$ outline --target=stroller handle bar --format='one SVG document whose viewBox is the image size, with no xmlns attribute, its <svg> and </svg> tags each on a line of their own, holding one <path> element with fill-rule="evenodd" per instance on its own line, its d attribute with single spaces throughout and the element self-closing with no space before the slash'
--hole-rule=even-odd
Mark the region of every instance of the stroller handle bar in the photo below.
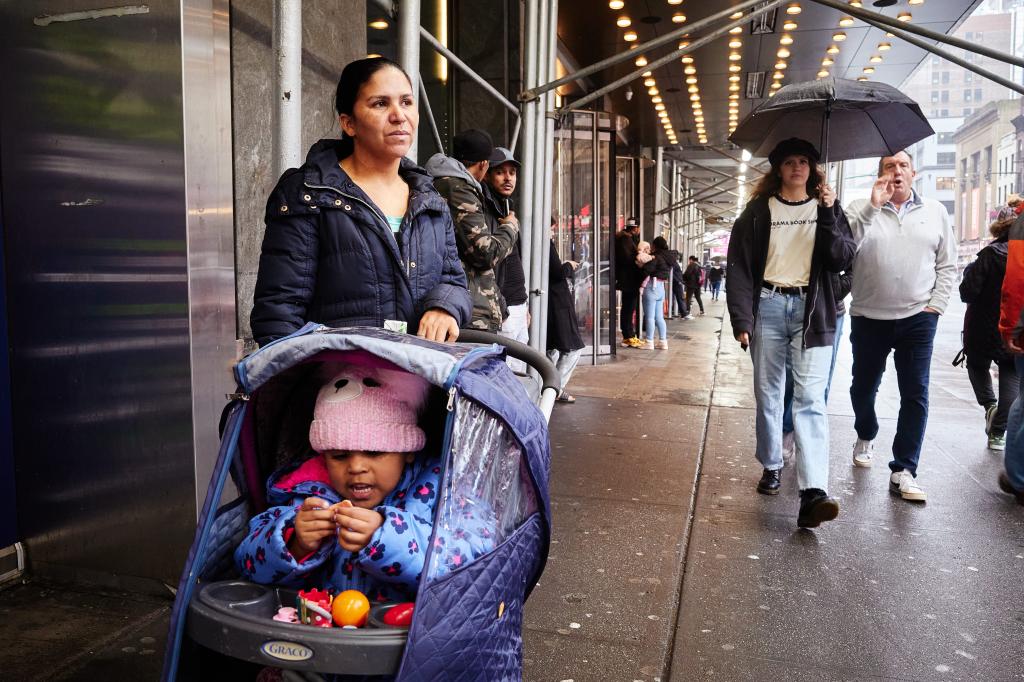
<svg viewBox="0 0 1024 682">
<path fill-rule="evenodd" d="M 561 391 L 561 376 L 559 372 L 546 356 L 530 346 L 495 333 L 475 329 L 461 328 L 459 332 L 458 342 L 486 344 L 496 344 L 504 347 L 508 356 L 523 361 L 540 375 L 542 383 L 542 389 L 539 407 L 547 420 L 550 416 L 555 400 Z"/>
</svg>

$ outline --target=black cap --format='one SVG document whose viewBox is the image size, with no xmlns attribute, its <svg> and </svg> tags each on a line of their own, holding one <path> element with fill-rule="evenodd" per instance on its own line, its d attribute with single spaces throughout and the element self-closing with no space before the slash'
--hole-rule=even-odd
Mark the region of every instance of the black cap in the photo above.
<svg viewBox="0 0 1024 682">
<path fill-rule="evenodd" d="M 819 160 L 820 156 L 816 148 L 810 143 L 800 138 L 793 137 L 782 141 L 771 151 L 768 157 L 772 167 L 776 168 L 780 167 L 783 162 L 787 157 L 797 155 L 806 157 L 812 164 L 816 164 Z"/>
<path fill-rule="evenodd" d="M 453 157 L 459 161 L 473 163 L 489 159 L 494 151 L 493 142 L 491 137 L 487 132 L 476 129 L 468 129 L 455 136 L 453 140 Z"/>
<path fill-rule="evenodd" d="M 634 228 L 639 228 L 639 223 L 635 217 L 631 217 L 626 220 L 624 228 L 626 230 L 631 230 Z"/>
</svg>

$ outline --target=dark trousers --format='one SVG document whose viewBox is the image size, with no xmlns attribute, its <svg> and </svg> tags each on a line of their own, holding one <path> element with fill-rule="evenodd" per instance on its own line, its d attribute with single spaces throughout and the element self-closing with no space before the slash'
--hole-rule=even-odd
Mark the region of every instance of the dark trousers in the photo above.
<svg viewBox="0 0 1024 682">
<path fill-rule="evenodd" d="M 639 289 L 622 289 L 621 294 L 620 321 L 620 330 L 624 339 L 628 339 L 637 336 L 634 324 L 634 319 L 639 303 Z"/>
<path fill-rule="evenodd" d="M 673 296 L 676 302 L 678 315 L 684 317 L 689 314 L 689 310 L 685 300 L 684 286 L 681 280 L 675 278 L 673 279 L 672 290 Z"/>
<path fill-rule="evenodd" d="M 859 439 L 872 440 L 876 437 L 879 427 L 875 410 L 875 400 L 878 388 L 885 370 L 888 356 L 892 350 L 900 395 L 900 406 L 896 433 L 893 443 L 893 460 L 888 464 L 892 472 L 906 470 L 915 476 L 927 423 L 930 364 L 939 315 L 922 311 L 907 318 L 896 320 L 877 320 L 859 316 L 851 316 L 851 337 L 853 357 L 851 400 L 855 415 L 855 429 Z"/>
<path fill-rule="evenodd" d="M 992 423 L 991 435 L 1001 436 L 1005 434 L 1010 408 L 1018 393 L 1019 380 L 1016 370 L 1014 359 L 1010 358 L 996 363 L 999 371 L 998 400 L 994 392 L 990 371 L 991 360 L 983 356 L 968 354 L 966 364 L 968 375 L 978 403 L 984 407 L 994 403 L 999 404 Z"/>
<path fill-rule="evenodd" d="M 700 287 L 692 288 L 694 287 L 686 287 L 686 300 L 688 308 L 692 305 L 692 299 L 695 297 L 701 313 L 704 314 L 704 307 L 701 298 L 701 292 Z"/>
</svg>

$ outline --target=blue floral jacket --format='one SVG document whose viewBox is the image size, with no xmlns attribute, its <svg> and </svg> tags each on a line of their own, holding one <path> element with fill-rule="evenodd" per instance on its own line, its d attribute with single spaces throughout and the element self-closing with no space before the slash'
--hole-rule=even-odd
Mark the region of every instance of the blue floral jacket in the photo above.
<svg viewBox="0 0 1024 682">
<path fill-rule="evenodd" d="M 250 520 L 248 533 L 235 552 L 235 562 L 243 577 L 254 582 L 294 588 L 325 588 L 335 593 L 348 589 L 360 590 L 372 601 L 411 601 L 415 598 L 433 528 L 434 511 L 439 492 L 440 458 L 421 455 L 405 467 L 398 485 L 376 509 L 386 519 L 364 549 L 349 553 L 333 538 L 326 538 L 317 551 L 307 557 L 294 557 L 287 547 L 297 511 L 307 497 L 314 496 L 333 504 L 343 499 L 331 487 L 323 456 L 315 456 L 274 473 L 268 482 L 268 500 L 273 506 Z M 495 520 L 488 507 L 456 496 L 454 503 L 473 512 L 460 514 L 459 529 L 438 532 L 434 542 L 441 557 L 435 556 L 438 576 L 450 572 L 493 549 Z"/>
</svg>

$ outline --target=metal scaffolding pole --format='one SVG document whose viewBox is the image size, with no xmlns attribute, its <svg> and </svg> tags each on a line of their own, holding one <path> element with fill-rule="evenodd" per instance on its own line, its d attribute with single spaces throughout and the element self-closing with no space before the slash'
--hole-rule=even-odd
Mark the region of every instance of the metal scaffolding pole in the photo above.
<svg viewBox="0 0 1024 682">
<path fill-rule="evenodd" d="M 664 208 L 661 212 L 667 212 L 677 208 L 688 206 L 699 201 L 711 195 L 709 194 L 698 198 L 698 196 L 719 188 L 721 185 L 731 181 L 731 179 L 723 179 L 710 186 L 693 193 L 690 197 L 685 199 L 678 205 Z"/>
<path fill-rule="evenodd" d="M 275 85 L 274 176 L 279 177 L 287 169 L 301 166 L 303 159 L 301 146 L 302 122 L 301 118 L 302 90 L 301 70 L 302 64 L 302 0 L 275 0 L 274 7 L 273 43 L 276 63 Z"/>
<path fill-rule="evenodd" d="M 650 71 L 675 61 L 684 55 L 710 43 L 733 28 L 748 22 L 755 17 L 773 10 L 785 0 L 772 0 L 765 5 L 759 7 L 743 18 L 731 21 L 708 35 L 692 41 L 686 48 L 674 51 L 640 68 L 632 73 L 573 102 L 564 108 L 581 108 L 607 94 L 641 77 L 645 72 Z M 627 58 L 636 53 L 634 49 L 626 53 Z M 689 32 L 693 31 L 697 23 L 689 27 Z"/>
<path fill-rule="evenodd" d="M 949 45 L 1020 67 L 1024 67 L 1024 58 L 991 49 L 977 43 L 941 33 L 892 18 L 879 13 L 866 10 L 833 0 L 811 0 L 818 4 L 835 9 L 841 12 L 858 18 L 878 28 L 895 33 L 900 37 L 906 40 L 905 36 L 900 36 L 893 28 L 906 32 L 912 33 Z"/>
<path fill-rule="evenodd" d="M 712 25 L 738 11 L 744 11 L 758 4 L 763 0 L 748 0 L 734 6 L 659 37 L 638 45 L 633 49 L 602 60 L 592 65 L 581 69 L 556 80 L 532 87 L 528 87 L 520 96 L 520 101 L 528 101 L 543 93 L 554 89 L 570 82 L 581 79 L 632 58 L 637 55 L 670 43 L 683 36 Z M 749 21 L 754 15 L 744 17 L 744 21 Z"/>
<path fill-rule="evenodd" d="M 463 72 L 472 80 L 494 97 L 503 105 L 518 116 L 520 115 L 519 109 L 483 78 L 439 41 L 426 29 L 419 25 L 418 21 L 419 13 L 419 0 L 403 0 L 402 8 L 414 11 L 417 17 L 416 27 L 421 38 L 430 44 L 432 48 L 447 59 L 454 66 Z M 392 17 L 396 16 L 395 8 L 390 0 L 375 0 L 373 1 Z M 400 32 L 400 41 L 403 37 L 401 30 L 402 22 L 401 18 L 402 12 L 397 13 Z M 400 62 L 405 69 L 406 63 L 401 60 L 401 51 L 400 53 Z M 410 4 L 415 4 L 415 8 L 409 8 Z M 418 74 L 418 56 L 416 73 Z"/>
<path fill-rule="evenodd" d="M 414 93 L 419 91 L 420 75 L 420 47 L 418 37 L 421 13 L 420 6 L 420 0 L 402 0 L 401 8 L 397 18 L 398 48 L 398 60 L 411 81 L 412 89 Z M 415 134 L 412 138 L 412 143 L 406 155 L 410 160 L 417 161 L 418 144 Z"/>
<path fill-rule="evenodd" d="M 537 314 L 531 321 L 537 321 L 537 334 L 530 337 L 538 351 L 544 353 L 546 348 L 549 290 L 550 263 L 547 233 L 549 224 L 552 198 L 554 120 L 547 115 L 554 96 L 551 92 L 543 94 L 538 112 L 538 139 L 540 166 L 537 177 L 542 182 L 535 192 L 538 209 L 533 222 L 528 228 L 532 233 L 532 243 L 535 262 L 534 272 L 538 272 L 541 291 Z M 543 54 L 538 69 L 538 80 L 549 80 L 554 74 L 555 52 L 557 48 L 557 0 L 542 0 L 541 8 L 542 28 L 540 38 L 543 42 Z"/>
<path fill-rule="evenodd" d="M 419 86 L 420 98 L 427 116 L 431 131 L 439 152 L 443 154 L 445 150 L 442 141 L 432 110 L 426 90 L 422 80 L 419 80 Z"/>
<path fill-rule="evenodd" d="M 533 241 L 530 227 L 536 219 L 534 210 L 533 197 L 542 182 L 536 176 L 537 167 L 536 152 L 537 120 L 534 113 L 541 105 L 539 100 L 523 103 L 522 120 L 522 144 L 520 178 L 520 245 L 525 282 L 528 290 L 528 304 L 532 315 L 537 294 L 532 285 L 533 280 L 532 245 Z M 539 20 L 538 13 L 538 0 L 525 0 L 525 25 L 523 50 L 524 60 L 524 81 L 528 87 L 538 82 L 538 72 L 539 50 L 537 44 Z M 530 333 L 531 346 L 535 339 L 533 326 L 531 324 Z"/>
</svg>

